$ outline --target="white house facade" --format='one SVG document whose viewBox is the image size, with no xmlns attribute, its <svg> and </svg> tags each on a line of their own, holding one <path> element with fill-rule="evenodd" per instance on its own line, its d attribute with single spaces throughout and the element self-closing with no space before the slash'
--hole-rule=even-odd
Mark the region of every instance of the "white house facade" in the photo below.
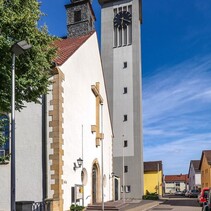
<svg viewBox="0 0 211 211">
<path fill-rule="evenodd" d="M 200 160 L 192 160 L 190 161 L 189 170 L 189 186 L 190 190 L 194 190 L 202 188 L 201 187 L 201 171 L 199 169 Z"/>
<path fill-rule="evenodd" d="M 164 179 L 165 189 L 165 193 L 168 194 L 175 193 L 177 191 L 183 191 L 188 189 L 188 175 L 184 174 L 185 175 L 182 174 L 178 175 L 165 175 Z"/>
</svg>

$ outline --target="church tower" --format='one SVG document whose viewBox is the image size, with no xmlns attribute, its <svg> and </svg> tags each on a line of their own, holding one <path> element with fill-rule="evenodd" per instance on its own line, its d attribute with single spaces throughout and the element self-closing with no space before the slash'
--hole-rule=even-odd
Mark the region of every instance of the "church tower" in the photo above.
<svg viewBox="0 0 211 211">
<path fill-rule="evenodd" d="M 142 94 L 141 53 L 140 31 L 141 15 L 141 0 L 98 0 L 102 7 L 101 16 L 101 52 L 104 74 L 108 97 L 109 105 L 113 128 L 114 135 L 113 142 L 113 166 L 114 174 L 120 177 L 121 189 L 121 198 L 130 198 L 141 199 L 143 194 L 143 156 L 142 123 Z"/>
<path fill-rule="evenodd" d="M 66 5 L 65 6 L 67 13 L 67 23 L 68 37 L 75 37 L 87 34 L 95 29 L 94 23 L 96 19 L 95 16 L 94 12 L 92 8 L 90 0 L 72 0 L 70 4 Z"/>
</svg>

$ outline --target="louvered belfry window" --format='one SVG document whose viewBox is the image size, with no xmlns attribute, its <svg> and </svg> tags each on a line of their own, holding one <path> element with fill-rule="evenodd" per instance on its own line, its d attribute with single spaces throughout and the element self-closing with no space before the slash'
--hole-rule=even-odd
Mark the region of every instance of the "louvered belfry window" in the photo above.
<svg viewBox="0 0 211 211">
<path fill-rule="evenodd" d="M 132 44 L 132 21 L 131 24 L 127 25 L 128 26 L 124 28 L 118 27 L 113 26 L 113 47 L 120 47 L 130 45 Z M 132 15 L 132 5 L 126 5 L 128 6 L 119 7 L 114 9 L 113 11 L 114 17 L 120 12 L 123 11 L 127 11 L 131 13 Z"/>
</svg>

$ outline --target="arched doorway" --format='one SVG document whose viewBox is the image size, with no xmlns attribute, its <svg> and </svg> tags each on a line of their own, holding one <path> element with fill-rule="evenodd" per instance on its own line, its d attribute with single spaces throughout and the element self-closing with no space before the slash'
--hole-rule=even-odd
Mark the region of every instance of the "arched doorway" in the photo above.
<svg viewBox="0 0 211 211">
<path fill-rule="evenodd" d="M 94 205 L 97 201 L 97 167 L 95 163 L 92 168 L 92 202 Z"/>
<path fill-rule="evenodd" d="M 92 197 L 92 204 L 97 204 L 95 203 L 101 202 L 101 185 L 100 185 L 101 183 L 100 168 L 99 164 L 97 159 L 96 158 L 93 162 L 92 167 L 92 193 L 91 191 Z"/>
</svg>

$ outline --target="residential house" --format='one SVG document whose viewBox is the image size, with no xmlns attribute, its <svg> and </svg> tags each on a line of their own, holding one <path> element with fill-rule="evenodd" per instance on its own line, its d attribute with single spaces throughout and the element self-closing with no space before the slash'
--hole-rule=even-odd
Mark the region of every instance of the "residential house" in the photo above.
<svg viewBox="0 0 211 211">
<path fill-rule="evenodd" d="M 201 172 L 201 188 L 207 187 L 211 187 L 211 150 L 206 150 L 202 151 L 201 159 L 200 161 L 199 168 Z"/>
<path fill-rule="evenodd" d="M 163 182 L 163 174 L 162 161 L 150 161 L 148 162 L 144 162 L 144 194 L 147 194 L 147 192 L 151 193 L 155 193 L 155 191 L 158 195 L 162 196 L 163 192 L 162 188 Z"/>
<path fill-rule="evenodd" d="M 188 188 L 188 175 L 186 174 L 182 174 L 178 175 L 165 175 L 164 179 L 165 187 L 165 193 L 169 194 L 171 193 L 175 193 L 176 191 L 180 191 L 187 190 Z"/>
<path fill-rule="evenodd" d="M 200 190 L 201 188 L 201 172 L 199 168 L 200 160 L 192 160 L 190 161 L 189 170 L 188 176 L 189 178 L 189 189 L 192 190 Z"/>
</svg>

